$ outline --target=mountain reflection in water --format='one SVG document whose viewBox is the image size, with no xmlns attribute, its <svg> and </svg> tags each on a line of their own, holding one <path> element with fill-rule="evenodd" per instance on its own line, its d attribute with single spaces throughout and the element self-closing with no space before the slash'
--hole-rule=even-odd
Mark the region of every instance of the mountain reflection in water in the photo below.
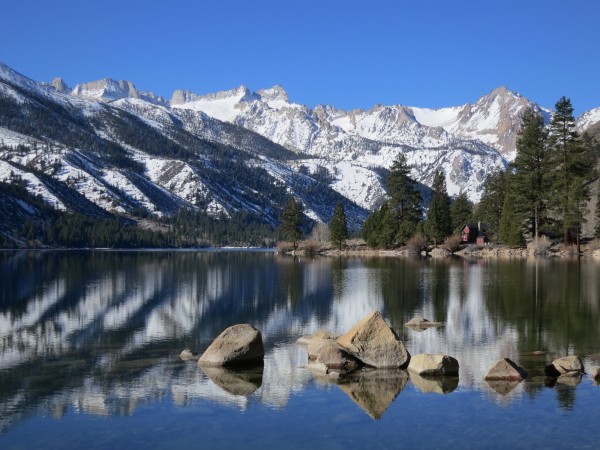
<svg viewBox="0 0 600 450">
<path fill-rule="evenodd" d="M 301 259 L 264 252 L 0 252 L 0 429 L 7 430 L 23 419 L 40 414 L 63 415 L 68 409 L 102 415 L 130 415 L 138 405 L 171 397 L 175 405 L 187 405 L 206 400 L 246 409 L 256 402 L 278 409 L 285 408 L 290 396 L 319 381 L 306 368 L 306 350 L 295 343 L 297 338 L 323 329 L 342 334 L 370 311 L 379 309 L 405 342 L 410 353 L 448 353 L 459 360 L 460 380 L 410 380 L 422 392 L 450 393 L 457 389 L 478 389 L 503 403 L 513 396 L 534 395 L 543 389 L 543 365 L 555 356 L 579 354 L 588 368 L 599 363 L 598 325 L 600 302 L 600 265 L 594 262 L 533 260 L 499 261 L 333 258 Z M 263 369 L 243 374 L 221 369 L 202 372 L 194 362 L 182 362 L 177 356 L 182 349 L 191 348 L 201 353 L 224 328 L 244 321 L 262 330 L 266 353 Z M 409 382 L 409 374 L 365 370 L 336 383 L 341 390 L 373 418 L 379 418 Z M 501 357 L 509 357 L 524 366 L 534 380 L 509 386 L 498 386 L 483 382 L 483 374 Z M 418 332 L 403 326 L 416 313 L 445 325 Z M 558 383 L 555 387 L 560 407 L 572 407 L 574 387 Z"/>
</svg>

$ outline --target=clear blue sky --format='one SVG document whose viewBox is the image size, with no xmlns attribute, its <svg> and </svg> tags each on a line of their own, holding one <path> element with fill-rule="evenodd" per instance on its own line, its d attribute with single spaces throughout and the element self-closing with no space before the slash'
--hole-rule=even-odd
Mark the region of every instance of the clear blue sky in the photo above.
<svg viewBox="0 0 600 450">
<path fill-rule="evenodd" d="M 150 90 L 168 97 L 178 88 L 204 93 L 245 85 L 256 90 L 276 84 L 284 85 L 292 101 L 308 105 L 331 104 L 344 109 L 368 108 L 377 103 L 435 107 L 451 106 L 471 102 L 502 84 L 549 108 L 563 95 L 570 97 L 577 114 L 600 105 L 600 2 L 595 0 L 419 1 L 257 0 L 247 1 L 109 0 L 45 1 L 18 0 L 3 2 L 0 32 L 0 60 L 33 79 L 44 82 L 61 75 L 69 85 L 108 77 L 131 80 L 140 90 Z"/>
</svg>

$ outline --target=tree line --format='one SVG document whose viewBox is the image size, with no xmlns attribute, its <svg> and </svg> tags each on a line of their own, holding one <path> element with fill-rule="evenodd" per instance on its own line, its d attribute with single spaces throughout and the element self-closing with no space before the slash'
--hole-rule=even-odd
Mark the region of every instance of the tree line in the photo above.
<svg viewBox="0 0 600 450">
<path fill-rule="evenodd" d="M 447 192 L 445 176 L 440 170 L 434 174 L 431 198 L 425 212 L 422 199 L 410 174 L 410 168 L 403 153 L 399 153 L 392 165 L 387 181 L 387 200 L 369 215 L 362 229 L 362 236 L 369 248 L 395 248 L 414 241 L 436 246 L 452 235 L 459 235 L 463 226 L 470 223 L 485 222 L 488 239 L 509 246 L 523 246 L 527 237 L 533 239 L 546 236 L 552 239 L 561 238 L 565 245 L 573 243 L 580 245 L 583 226 L 586 222 L 592 186 L 598 177 L 596 166 L 600 158 L 600 147 L 596 141 L 586 134 L 581 135 L 576 131 L 572 105 L 569 99 L 562 97 L 555 105 L 555 112 L 549 125 L 545 125 L 543 116 L 531 108 L 524 112 L 516 143 L 517 155 L 504 171 L 498 171 L 489 175 L 484 182 L 482 198 L 478 205 L 473 205 L 463 191 L 452 201 Z M 600 237 L 600 194 L 596 211 L 595 237 Z"/>
</svg>

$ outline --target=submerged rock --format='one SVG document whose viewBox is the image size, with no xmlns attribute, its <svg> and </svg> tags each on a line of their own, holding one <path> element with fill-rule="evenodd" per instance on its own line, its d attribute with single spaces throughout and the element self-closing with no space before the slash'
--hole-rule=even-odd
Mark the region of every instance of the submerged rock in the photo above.
<svg viewBox="0 0 600 450">
<path fill-rule="evenodd" d="M 374 311 L 368 315 L 359 322 L 349 331 L 337 339 L 337 343 L 359 360 L 367 365 L 378 368 L 404 368 L 409 364 L 410 356 L 403 343 L 392 329 L 388 325 L 378 311 Z"/>
<path fill-rule="evenodd" d="M 298 345 L 309 346 L 311 342 L 323 339 L 337 339 L 338 336 L 330 333 L 326 331 L 321 330 L 312 335 L 313 336 L 308 335 L 302 336 L 297 340 Z"/>
<path fill-rule="evenodd" d="M 189 349 L 184 349 L 179 355 L 182 360 L 186 361 L 196 359 L 198 358 L 198 354 Z"/>
<path fill-rule="evenodd" d="M 411 357 L 408 367 L 409 371 L 414 372 L 422 376 L 458 376 L 459 372 L 459 365 L 456 359 L 450 356 L 441 354 L 418 354 Z"/>
<path fill-rule="evenodd" d="M 249 364 L 256 364 L 262 362 L 264 358 L 264 348 L 262 338 L 260 331 L 248 324 L 238 324 L 230 327 L 223 331 L 211 344 L 200 358 L 198 362 L 198 366 L 231 366 Z"/>
<path fill-rule="evenodd" d="M 545 374 L 550 377 L 556 378 L 560 376 L 571 372 L 575 372 L 584 373 L 584 367 L 582 361 L 577 355 L 568 356 L 556 359 L 550 364 L 545 367 Z"/>
<path fill-rule="evenodd" d="M 329 371 L 335 371 L 342 374 L 350 372 L 361 366 L 361 363 L 353 356 L 341 347 L 333 340 L 324 340 L 329 344 L 322 348 L 316 359 L 316 363 L 320 363 L 325 365 Z"/>
<path fill-rule="evenodd" d="M 419 315 L 416 315 L 404 325 L 410 328 L 422 330 L 431 327 L 436 327 L 444 325 L 440 322 L 432 322 L 424 318 Z"/>
<path fill-rule="evenodd" d="M 528 376 L 528 374 L 524 369 L 508 358 L 503 358 L 497 362 L 494 366 L 489 369 L 484 378 L 487 381 L 515 381 L 519 382 Z"/>
</svg>

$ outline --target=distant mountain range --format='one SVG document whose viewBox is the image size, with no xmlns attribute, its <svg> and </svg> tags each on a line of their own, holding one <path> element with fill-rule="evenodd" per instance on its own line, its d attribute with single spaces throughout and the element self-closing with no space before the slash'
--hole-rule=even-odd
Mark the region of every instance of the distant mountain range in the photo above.
<svg viewBox="0 0 600 450">
<path fill-rule="evenodd" d="M 346 111 L 327 105 L 311 108 L 291 102 L 281 85 L 255 92 L 243 86 L 236 89 L 204 95 L 177 89 L 169 101 L 151 92 L 139 92 L 132 82 L 106 79 L 69 87 L 58 77 L 50 83 L 38 83 L 0 63 L 0 181 L 23 180 L 29 193 L 38 195 L 54 208 L 100 215 L 122 215 L 135 219 L 141 215 L 169 216 L 181 208 L 204 209 L 214 215 L 227 215 L 247 210 L 261 216 L 265 222 L 275 226 L 288 194 L 294 194 L 303 201 L 308 218 L 328 223 L 338 200 L 343 202 L 354 228 L 358 228 L 372 208 L 383 202 L 387 172 L 398 152 L 403 152 L 412 166 L 412 174 L 426 192 L 436 170 L 444 171 L 450 196 L 464 190 L 475 203 L 480 198 L 483 180 L 490 172 L 504 168 L 515 156 L 515 144 L 522 112 L 531 106 L 549 119 L 552 112 L 501 86 L 472 104 L 440 109 L 377 105 L 370 109 Z M 580 131 L 600 128 L 600 108 L 584 113 L 577 121 Z"/>
</svg>

